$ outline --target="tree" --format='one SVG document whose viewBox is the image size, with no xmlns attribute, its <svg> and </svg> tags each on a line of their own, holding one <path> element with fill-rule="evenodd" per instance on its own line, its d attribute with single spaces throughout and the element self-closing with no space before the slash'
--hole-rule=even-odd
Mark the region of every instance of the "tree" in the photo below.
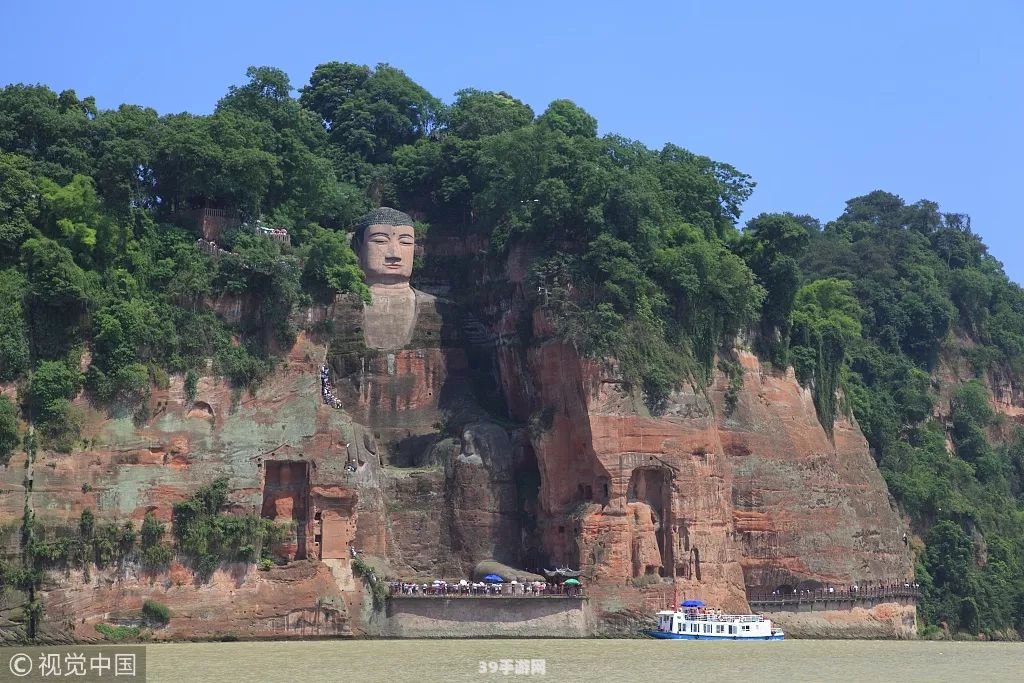
<svg viewBox="0 0 1024 683">
<path fill-rule="evenodd" d="M 380 163 L 388 161 L 396 148 L 429 134 L 440 121 L 443 108 L 440 102 L 400 70 L 385 64 L 379 64 L 375 69 L 346 63 L 330 62 L 316 67 L 307 86 L 301 89 L 300 104 L 320 117 L 332 141 L 344 153 L 365 162 Z M 359 167 L 347 161 L 342 169 L 347 173 L 359 173 Z"/>
<path fill-rule="evenodd" d="M 791 314 L 801 277 L 797 259 L 801 256 L 809 241 L 808 231 L 790 216 L 785 214 L 762 214 L 747 223 L 739 250 L 768 293 L 764 302 L 761 327 L 762 342 L 772 358 L 779 365 L 787 365 Z"/>
<path fill-rule="evenodd" d="M 28 393 L 30 403 L 41 419 L 57 416 L 61 412 L 58 407 L 61 400 L 69 400 L 75 397 L 80 389 L 81 379 L 78 372 L 69 367 L 66 363 L 58 361 L 43 361 L 37 368 L 33 374 Z"/>
<path fill-rule="evenodd" d="M 28 328 L 25 319 L 23 302 L 27 287 L 25 280 L 16 270 L 0 271 L 0 381 L 11 381 L 27 371 L 30 361 Z"/>
<path fill-rule="evenodd" d="M 966 598 L 972 593 L 975 579 L 974 556 L 973 548 L 969 538 L 960 526 L 950 520 L 943 520 L 934 525 L 926 536 L 925 566 L 934 586 L 931 597 L 937 605 L 936 620 L 947 621 L 954 629 L 961 622 L 961 598 Z"/>
<path fill-rule="evenodd" d="M 597 134 L 597 120 L 570 100 L 561 99 L 552 101 L 543 114 L 538 118 L 537 123 L 542 126 L 552 130 L 561 132 L 570 137 L 594 138 Z"/>
<path fill-rule="evenodd" d="M 37 179 L 29 170 L 29 160 L 23 156 L 12 154 L 0 153 L 0 263 L 13 259 L 21 242 L 34 232 L 33 223 L 38 220 L 41 191 Z"/>
<path fill-rule="evenodd" d="M 304 286 L 324 296 L 345 292 L 353 292 L 369 303 L 369 291 L 364 282 L 363 275 L 358 262 L 358 257 L 350 247 L 344 235 L 330 230 L 319 230 L 309 244 L 308 254 L 302 276 Z"/>
<path fill-rule="evenodd" d="M 478 139 L 485 136 L 498 134 L 527 126 L 534 120 L 534 112 L 529 106 L 505 92 L 497 92 L 481 91 L 471 88 L 461 90 L 456 93 L 456 100 L 448 112 L 448 129 L 460 138 L 468 140 Z"/>
<path fill-rule="evenodd" d="M 6 465 L 12 453 L 19 443 L 18 425 L 16 408 L 6 396 L 0 396 L 0 464 Z"/>
</svg>

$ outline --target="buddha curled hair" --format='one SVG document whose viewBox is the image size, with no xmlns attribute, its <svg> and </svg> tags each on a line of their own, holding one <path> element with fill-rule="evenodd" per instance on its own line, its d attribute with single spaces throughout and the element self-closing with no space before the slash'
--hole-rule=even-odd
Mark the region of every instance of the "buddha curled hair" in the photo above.
<svg viewBox="0 0 1024 683">
<path fill-rule="evenodd" d="M 379 207 L 366 214 L 358 220 L 354 226 L 354 231 L 351 241 L 351 248 L 358 253 L 364 240 L 366 229 L 371 225 L 384 225 L 395 226 L 404 225 L 413 226 L 413 220 L 408 214 L 389 207 Z"/>
</svg>

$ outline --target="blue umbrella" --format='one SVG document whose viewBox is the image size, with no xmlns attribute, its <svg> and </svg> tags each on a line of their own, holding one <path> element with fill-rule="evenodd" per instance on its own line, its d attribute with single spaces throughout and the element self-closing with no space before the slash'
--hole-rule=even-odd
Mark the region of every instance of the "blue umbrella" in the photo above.
<svg viewBox="0 0 1024 683">
<path fill-rule="evenodd" d="M 502 577 L 494 574 L 490 574 L 485 576 L 483 580 L 490 583 L 502 583 L 503 581 Z"/>
<path fill-rule="evenodd" d="M 686 600 L 679 604 L 684 607 L 701 607 L 706 604 L 701 600 Z"/>
</svg>

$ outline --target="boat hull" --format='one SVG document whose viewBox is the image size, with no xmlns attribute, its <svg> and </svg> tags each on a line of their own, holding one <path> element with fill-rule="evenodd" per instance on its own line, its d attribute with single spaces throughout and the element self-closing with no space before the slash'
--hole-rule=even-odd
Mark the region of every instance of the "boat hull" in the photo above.
<svg viewBox="0 0 1024 683">
<path fill-rule="evenodd" d="M 678 640 L 724 641 L 755 641 L 784 640 L 784 634 L 775 634 L 767 636 L 734 636 L 690 634 L 678 634 L 654 630 L 644 632 L 648 635 L 657 639 Z"/>
</svg>

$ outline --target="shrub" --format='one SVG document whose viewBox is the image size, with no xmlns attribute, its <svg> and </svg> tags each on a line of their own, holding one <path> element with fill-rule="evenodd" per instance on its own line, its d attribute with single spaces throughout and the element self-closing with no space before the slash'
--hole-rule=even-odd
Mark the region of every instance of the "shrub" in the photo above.
<svg viewBox="0 0 1024 683">
<path fill-rule="evenodd" d="M 144 550 L 154 546 L 162 540 L 165 528 L 163 524 L 159 522 L 153 513 L 147 512 L 144 518 L 141 530 L 141 545 Z"/>
<path fill-rule="evenodd" d="M 135 639 L 140 636 L 141 630 L 138 626 L 125 626 L 123 625 L 115 626 L 107 624 L 95 624 L 95 630 L 101 634 L 106 640 L 114 642 L 119 642 L 130 639 Z"/>
<path fill-rule="evenodd" d="M 221 478 L 198 490 L 190 499 L 174 504 L 173 519 L 173 532 L 178 551 L 190 558 L 192 567 L 202 576 L 209 576 L 221 562 L 235 560 L 250 561 L 261 556 L 263 548 L 272 543 L 281 535 L 282 529 L 270 520 L 250 515 L 220 514 L 220 509 L 227 503 L 228 483 L 226 478 Z"/>
<path fill-rule="evenodd" d="M 184 381 L 184 391 L 186 399 L 189 403 L 194 402 L 197 394 L 198 376 L 194 370 L 187 370 Z"/>
<path fill-rule="evenodd" d="M 173 549 L 169 546 L 163 544 L 159 544 L 142 550 L 142 562 L 143 566 L 149 569 L 154 570 L 166 568 L 170 563 L 174 556 Z"/>
<path fill-rule="evenodd" d="M 165 605 L 154 600 L 146 600 L 143 605 L 142 612 L 148 622 L 165 625 L 169 622 L 171 615 L 170 609 Z"/>
<path fill-rule="evenodd" d="M 373 604 L 375 609 L 379 610 L 383 608 L 390 595 L 383 581 L 378 578 L 372 568 L 361 558 L 356 557 L 352 559 L 351 565 L 354 575 L 358 576 L 364 579 L 370 589 Z"/>
</svg>

